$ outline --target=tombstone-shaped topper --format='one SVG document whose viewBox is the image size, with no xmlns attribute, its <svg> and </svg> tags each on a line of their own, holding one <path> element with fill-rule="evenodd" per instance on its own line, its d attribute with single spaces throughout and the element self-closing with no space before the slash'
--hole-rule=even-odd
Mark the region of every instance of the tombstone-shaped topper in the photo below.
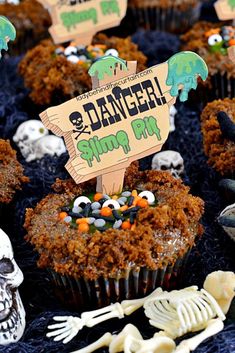
<svg viewBox="0 0 235 353">
<path fill-rule="evenodd" d="M 56 44 L 74 40 L 77 44 L 86 45 L 90 45 L 92 38 L 97 32 L 113 27 L 118 26 L 126 14 L 127 4 L 127 0 L 38 0 L 44 7 L 48 8 L 52 19 L 52 25 L 49 30 L 50 33 L 53 39 Z"/>
<path fill-rule="evenodd" d="M 169 133 L 169 110 L 181 88 L 180 101 L 187 101 L 189 89 L 196 89 L 198 76 L 205 80 L 208 74 L 207 66 L 200 56 L 192 52 L 182 52 L 172 56 L 168 61 L 136 74 L 132 74 L 136 67 L 136 62 L 126 62 L 122 59 L 110 56 L 103 57 L 92 65 L 89 72 L 93 82 L 93 90 L 70 100 L 58 106 L 49 108 L 39 115 L 45 126 L 56 134 L 64 137 L 70 156 L 66 167 L 77 184 L 98 176 L 97 191 L 112 194 L 121 190 L 123 185 L 124 172 L 131 162 L 156 152 L 160 150 Z"/>
<path fill-rule="evenodd" d="M 223 21 L 226 20 L 230 20 L 235 19 L 235 0 L 218 0 L 214 5 L 218 18 Z"/>
</svg>

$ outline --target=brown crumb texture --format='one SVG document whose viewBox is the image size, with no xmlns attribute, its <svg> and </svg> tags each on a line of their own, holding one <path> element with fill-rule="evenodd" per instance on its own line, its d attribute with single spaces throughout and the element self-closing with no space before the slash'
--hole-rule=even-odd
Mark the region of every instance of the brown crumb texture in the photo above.
<svg viewBox="0 0 235 353">
<path fill-rule="evenodd" d="M 11 148 L 10 142 L 0 139 L 0 203 L 10 203 L 16 191 L 17 190 L 21 189 L 21 184 L 29 181 L 29 179 L 23 175 L 23 169 L 21 165 L 16 158 L 16 151 Z"/>
<path fill-rule="evenodd" d="M 211 86 L 211 76 L 212 76 L 218 73 L 222 75 L 226 74 L 228 79 L 231 78 L 235 78 L 235 66 L 228 56 L 220 53 L 210 53 L 208 45 L 208 39 L 205 33 L 212 29 L 220 27 L 226 25 L 223 23 L 211 23 L 203 21 L 197 23 L 187 32 L 180 37 L 183 43 L 181 49 L 186 50 L 193 51 L 197 53 L 203 58 L 206 63 L 208 67 L 209 72 L 209 76 L 205 82 L 201 81 L 200 84 L 210 88 Z"/>
<path fill-rule="evenodd" d="M 20 53 L 30 48 L 41 40 L 49 36 L 48 28 L 49 28 L 51 24 L 51 20 L 49 14 L 39 2 L 35 0 L 23 0 L 17 5 L 5 3 L 6 4 L 0 4 L 0 14 L 7 17 L 14 25 L 17 33 L 16 40 L 11 44 L 11 48 L 14 53 Z"/>
<path fill-rule="evenodd" d="M 225 111 L 235 124 L 235 99 L 229 99 L 227 98 L 223 100 L 216 100 L 212 102 L 207 104 L 203 111 L 201 115 L 201 127 L 203 135 L 203 141 L 205 154 L 207 155 L 209 165 L 216 169 L 220 174 L 230 176 L 234 176 L 235 166 L 235 143 L 223 137 L 220 128 L 217 118 L 218 111 Z"/>
<path fill-rule="evenodd" d="M 25 56 L 19 65 L 19 73 L 23 76 L 24 80 L 25 86 L 31 90 L 30 96 L 34 103 L 41 105 L 48 104 L 58 104 L 88 91 L 92 89 L 90 75 L 89 77 L 87 68 L 81 65 L 71 63 L 64 57 L 56 55 L 55 52 L 56 47 L 49 39 L 41 42 L 38 46 L 27 52 Z M 138 71 L 145 70 L 147 58 L 140 52 L 135 44 L 131 42 L 130 38 L 123 39 L 115 37 L 108 38 L 105 34 L 99 34 L 94 38 L 93 43 L 106 44 L 108 49 L 113 48 L 118 50 L 120 57 L 126 60 L 138 60 Z"/>
<path fill-rule="evenodd" d="M 129 0 L 128 2 L 128 6 L 136 8 L 140 8 L 157 7 L 164 9 L 172 8 L 172 7 L 177 9 L 178 10 L 183 11 L 187 11 L 188 9 L 197 5 L 198 1 L 194 0 Z"/>
<path fill-rule="evenodd" d="M 150 172 L 141 172 L 142 180 L 136 180 L 136 189 L 141 183 L 141 188 L 147 186 L 153 188 L 157 202 L 156 206 L 139 211 L 135 230 L 123 230 L 109 229 L 102 233 L 97 230 L 94 234 L 80 233 L 77 228 L 72 228 L 64 222 L 59 220 L 59 214 L 61 207 L 69 203 L 74 196 L 78 196 L 79 188 L 70 180 L 62 182 L 58 180 L 53 187 L 63 193 L 49 195 L 36 205 L 36 209 L 27 209 L 25 221 L 25 227 L 27 231 L 26 240 L 32 244 L 39 253 L 38 266 L 46 268 L 50 268 L 63 275 L 69 275 L 76 278 L 83 277 L 92 280 L 101 276 L 115 278 L 122 275 L 127 269 L 135 269 L 146 266 L 150 269 L 162 268 L 165 264 L 174 264 L 177 259 L 185 254 L 194 243 L 196 238 L 202 234 L 202 227 L 200 223 L 204 205 L 202 200 L 189 194 L 189 189 L 183 185 L 181 181 L 175 179 L 166 172 L 152 171 Z M 91 191 L 91 185 L 84 183 L 81 188 L 83 195 Z M 128 178 L 131 178 L 132 173 L 136 173 L 137 164 L 133 164 L 128 171 Z"/>
</svg>

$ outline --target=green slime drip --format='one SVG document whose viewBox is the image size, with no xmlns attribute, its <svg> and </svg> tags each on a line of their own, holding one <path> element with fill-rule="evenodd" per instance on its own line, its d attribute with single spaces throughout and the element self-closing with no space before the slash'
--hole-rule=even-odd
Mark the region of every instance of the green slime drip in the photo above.
<svg viewBox="0 0 235 353">
<path fill-rule="evenodd" d="M 3 49 L 7 51 L 8 49 L 8 43 L 7 45 L 6 37 L 9 37 L 10 40 L 15 40 L 16 36 L 16 32 L 15 28 L 12 24 L 6 17 L 2 16 L 0 16 L 0 59 L 1 57 L 1 50 Z"/>
<path fill-rule="evenodd" d="M 106 75 L 110 76 L 114 75 L 114 70 L 120 65 L 122 66 L 122 70 L 123 70 L 127 71 L 128 69 L 125 61 L 117 57 L 116 57 L 109 55 L 110 56 L 105 56 L 95 62 L 90 68 L 88 72 L 91 77 L 97 76 L 99 80 L 103 80 L 105 76 Z"/>
<path fill-rule="evenodd" d="M 205 81 L 208 75 L 208 69 L 206 64 L 202 58 L 198 54 L 188 51 L 178 53 L 173 56 L 167 61 L 168 65 L 168 74 L 166 84 L 171 86 L 170 94 L 175 98 L 178 94 L 180 84 L 183 85 L 179 98 L 182 103 L 188 99 L 188 92 L 192 89 L 197 89 L 197 77 L 199 76 Z"/>
<path fill-rule="evenodd" d="M 235 6 L 235 0 L 228 0 L 228 3 L 232 10 L 234 10 Z"/>
</svg>

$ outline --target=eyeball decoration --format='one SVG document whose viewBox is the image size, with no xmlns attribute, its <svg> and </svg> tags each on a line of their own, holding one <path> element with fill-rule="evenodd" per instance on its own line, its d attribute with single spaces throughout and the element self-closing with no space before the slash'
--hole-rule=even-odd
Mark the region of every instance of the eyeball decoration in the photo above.
<svg viewBox="0 0 235 353">
<path fill-rule="evenodd" d="M 208 39 L 208 43 L 210 52 L 215 53 L 220 53 L 224 55 L 228 54 L 227 53 L 227 49 L 231 46 L 235 44 L 235 29 L 231 26 L 223 26 L 222 28 L 218 28 L 212 29 L 209 31 L 205 33 L 205 34 Z"/>
<path fill-rule="evenodd" d="M 149 205 L 153 205 L 155 201 L 155 197 L 153 193 L 149 191 L 142 191 L 139 195 L 140 197 L 145 198 L 148 202 Z"/>
<path fill-rule="evenodd" d="M 121 207 L 118 201 L 117 200 L 113 200 L 111 199 L 109 200 L 108 200 L 104 202 L 102 207 L 109 207 L 113 209 L 117 209 L 116 210 L 120 208 Z"/>
<path fill-rule="evenodd" d="M 73 206 L 75 207 L 79 207 L 84 208 L 86 204 L 87 204 L 91 203 L 90 199 L 88 197 L 84 196 L 79 196 L 79 197 L 75 199 Z"/>
<path fill-rule="evenodd" d="M 112 48 L 113 49 L 109 49 L 103 54 L 106 56 L 111 55 L 115 57 L 119 57 L 119 54 L 117 50 Z"/>
<path fill-rule="evenodd" d="M 145 190 L 139 193 L 136 189 L 131 191 L 127 190 L 119 194 L 110 196 L 98 192 L 92 196 L 88 197 L 83 195 L 77 197 L 72 204 L 62 207 L 58 215 L 59 220 L 76 228 L 82 233 L 93 233 L 97 230 L 101 232 L 105 231 L 110 228 L 124 230 L 135 230 L 137 214 L 142 209 L 155 206 L 155 196 L 151 191 Z"/>
</svg>

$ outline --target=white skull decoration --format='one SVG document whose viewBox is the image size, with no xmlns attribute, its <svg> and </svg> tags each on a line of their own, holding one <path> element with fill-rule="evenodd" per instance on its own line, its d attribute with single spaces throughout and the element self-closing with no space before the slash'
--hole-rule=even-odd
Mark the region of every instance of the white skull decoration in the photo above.
<svg viewBox="0 0 235 353">
<path fill-rule="evenodd" d="M 35 159 L 39 159 L 43 157 L 43 156 L 47 154 L 50 155 L 55 155 L 59 156 L 64 153 L 66 152 L 66 148 L 62 138 L 58 137 L 54 135 L 49 135 L 40 139 L 35 142 Z"/>
<path fill-rule="evenodd" d="M 34 160 L 43 158 L 46 154 L 59 156 L 66 151 L 66 149 L 62 138 L 53 135 L 49 135 L 48 131 L 40 120 L 29 120 L 24 122 L 18 127 L 16 132 L 12 139 L 16 143 L 20 150 L 23 157 L 29 162 Z"/>
<path fill-rule="evenodd" d="M 167 171 L 171 173 L 175 178 L 180 178 L 184 171 L 184 162 L 182 156 L 178 152 L 170 150 L 166 150 L 168 151 L 163 151 L 156 154 L 154 156 L 152 160 L 152 169 L 155 170 Z"/>
<path fill-rule="evenodd" d="M 170 132 L 176 131 L 175 130 L 175 116 L 177 113 L 177 111 L 174 105 L 173 104 L 170 108 L 170 112 L 168 113 L 170 113 L 169 117 L 170 121 Z"/>
<path fill-rule="evenodd" d="M 0 344 L 5 345 L 19 340 L 23 334 L 25 326 L 25 312 L 18 290 L 19 285 L 23 282 L 23 276 L 22 272 L 16 263 L 14 259 L 13 251 L 11 243 L 9 238 L 4 231 L 0 229 L 0 297 Z"/>
</svg>

